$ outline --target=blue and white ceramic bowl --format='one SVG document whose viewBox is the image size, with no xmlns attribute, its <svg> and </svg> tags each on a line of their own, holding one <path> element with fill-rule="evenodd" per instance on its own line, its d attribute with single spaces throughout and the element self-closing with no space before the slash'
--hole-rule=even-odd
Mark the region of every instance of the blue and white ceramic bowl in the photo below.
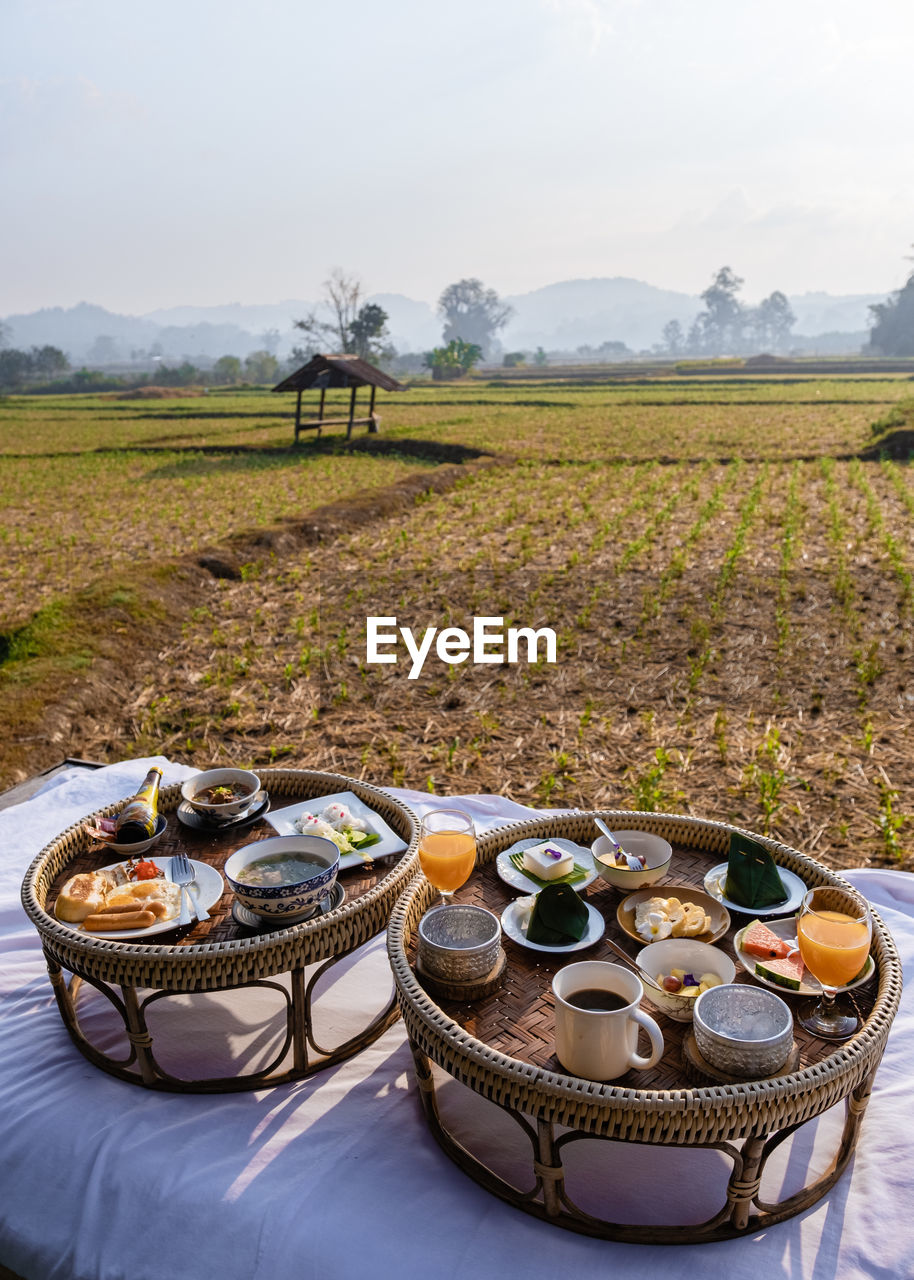
<svg viewBox="0 0 914 1280">
<path fill-rule="evenodd" d="M 236 897 L 245 907 L 272 922 L 286 921 L 293 923 L 309 914 L 331 893 L 337 877 L 340 855 L 338 847 L 330 840 L 322 836 L 298 835 L 272 837 L 244 846 L 226 860 L 224 875 Z M 321 862 L 325 868 L 309 878 L 294 883 L 266 886 L 254 885 L 237 879 L 238 873 L 252 861 L 278 854 L 298 855 Z"/>
</svg>

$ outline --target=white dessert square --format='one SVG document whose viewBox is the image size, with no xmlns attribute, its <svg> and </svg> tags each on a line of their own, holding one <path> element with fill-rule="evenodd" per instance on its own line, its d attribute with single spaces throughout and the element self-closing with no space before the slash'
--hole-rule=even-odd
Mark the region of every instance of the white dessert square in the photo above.
<svg viewBox="0 0 914 1280">
<path fill-rule="evenodd" d="M 544 841 L 525 850 L 523 854 L 523 868 L 543 880 L 552 880 L 570 873 L 574 867 L 574 856 L 551 841 Z"/>
</svg>

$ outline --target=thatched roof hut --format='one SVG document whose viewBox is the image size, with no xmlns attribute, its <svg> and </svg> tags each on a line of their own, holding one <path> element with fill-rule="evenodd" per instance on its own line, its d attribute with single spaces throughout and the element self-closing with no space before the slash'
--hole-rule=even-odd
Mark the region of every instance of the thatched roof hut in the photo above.
<svg viewBox="0 0 914 1280">
<path fill-rule="evenodd" d="M 387 391 L 401 391 L 407 389 L 389 375 L 355 355 L 343 354 L 335 355 L 317 354 L 310 361 L 273 388 L 274 392 L 297 392 L 295 427 L 295 443 L 301 431 L 315 429 L 320 434 L 323 426 L 346 423 L 348 440 L 355 425 L 366 425 L 370 433 L 378 431 L 378 419 L 374 412 L 375 396 L 378 388 Z M 351 388 L 351 392 L 348 418 L 324 418 L 325 391 L 336 388 Z M 302 392 L 317 388 L 321 391 L 318 418 L 302 423 L 301 418 Z M 359 387 L 371 387 L 368 417 L 355 418 L 356 395 Z"/>
</svg>

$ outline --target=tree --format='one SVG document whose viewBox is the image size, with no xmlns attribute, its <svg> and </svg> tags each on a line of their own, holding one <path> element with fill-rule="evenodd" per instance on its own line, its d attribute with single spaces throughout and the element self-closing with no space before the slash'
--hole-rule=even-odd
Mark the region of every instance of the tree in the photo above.
<svg viewBox="0 0 914 1280">
<path fill-rule="evenodd" d="M 461 377 L 468 373 L 482 357 L 482 350 L 478 344 L 465 342 L 460 339 L 453 339 L 446 346 L 434 349 L 426 355 L 425 362 L 432 371 L 434 380 Z"/>
<path fill-rule="evenodd" d="M 718 355 L 727 352 L 735 352 L 741 347 L 745 320 L 745 310 L 736 296 L 744 282 L 728 266 L 717 270 L 710 286 L 700 295 L 706 310 L 698 316 L 690 329 L 689 346 L 707 354 Z"/>
<path fill-rule="evenodd" d="M 310 340 L 310 354 L 328 344 L 337 354 L 357 354 L 366 359 L 377 358 L 393 350 L 387 346 L 387 314 L 379 305 L 363 303 L 361 282 L 355 276 L 347 276 L 340 268 L 335 268 L 323 286 L 325 297 L 320 305 L 323 309 L 323 317 L 316 308 L 303 319 L 294 321 L 294 326 L 306 334 Z"/>
<path fill-rule="evenodd" d="M 117 362 L 121 356 L 120 349 L 115 339 L 109 335 L 97 335 L 87 354 L 87 362 L 94 365 L 109 365 Z"/>
<path fill-rule="evenodd" d="M 392 357 L 395 353 L 389 341 L 389 332 L 387 328 L 388 315 L 378 304 L 364 304 L 350 325 L 351 350 L 359 357 L 370 362 Z"/>
<path fill-rule="evenodd" d="M 753 336 L 753 344 L 758 351 L 775 351 L 784 349 L 787 345 L 791 330 L 795 322 L 795 316 L 785 295 L 780 291 L 775 291 L 748 313 L 748 323 Z"/>
<path fill-rule="evenodd" d="M 479 346 L 486 359 L 492 355 L 497 331 L 505 325 L 513 313 L 513 308 L 502 302 L 495 290 L 486 288 L 478 278 L 462 279 L 448 286 L 441 294 L 438 304 L 438 310 L 445 322 L 442 337 L 445 344 L 457 339 Z"/>
<path fill-rule="evenodd" d="M 685 339 L 681 323 L 674 318 L 665 325 L 662 332 L 663 342 L 661 351 L 674 357 L 680 355 L 683 351 Z"/>
<path fill-rule="evenodd" d="M 891 294 L 885 302 L 871 305 L 872 323 L 869 346 L 875 353 L 885 356 L 914 356 L 914 271 L 912 271 L 903 287 Z"/>
<path fill-rule="evenodd" d="M 67 371 L 70 367 L 68 358 L 62 350 L 51 345 L 45 345 L 41 347 L 32 347 L 30 354 L 33 368 L 35 373 L 39 378 L 48 380 Z"/>
<path fill-rule="evenodd" d="M 244 363 L 244 376 L 250 382 L 259 384 L 275 382 L 279 367 L 279 362 L 273 354 L 265 350 L 260 350 L 248 355 Z"/>
<path fill-rule="evenodd" d="M 242 364 L 238 357 L 231 355 L 224 355 L 215 361 L 212 371 L 213 381 L 218 384 L 236 384 L 242 380 Z"/>
<path fill-rule="evenodd" d="M 28 353 L 14 348 L 0 349 L 0 389 L 9 390 L 15 390 L 26 384 L 32 371 L 32 360 Z"/>
</svg>

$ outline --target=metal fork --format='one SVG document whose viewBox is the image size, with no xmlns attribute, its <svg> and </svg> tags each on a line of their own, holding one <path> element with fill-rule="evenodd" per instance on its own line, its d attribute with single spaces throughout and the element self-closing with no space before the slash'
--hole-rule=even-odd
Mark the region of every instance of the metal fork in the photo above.
<svg viewBox="0 0 914 1280">
<path fill-rule="evenodd" d="M 172 856 L 171 865 L 171 880 L 181 888 L 181 910 L 178 921 L 179 926 L 192 923 L 191 906 L 198 919 L 202 921 L 209 918 L 209 913 L 201 906 L 198 896 L 191 894 L 189 886 L 196 882 L 195 873 L 185 853 L 179 853 Z"/>
</svg>

